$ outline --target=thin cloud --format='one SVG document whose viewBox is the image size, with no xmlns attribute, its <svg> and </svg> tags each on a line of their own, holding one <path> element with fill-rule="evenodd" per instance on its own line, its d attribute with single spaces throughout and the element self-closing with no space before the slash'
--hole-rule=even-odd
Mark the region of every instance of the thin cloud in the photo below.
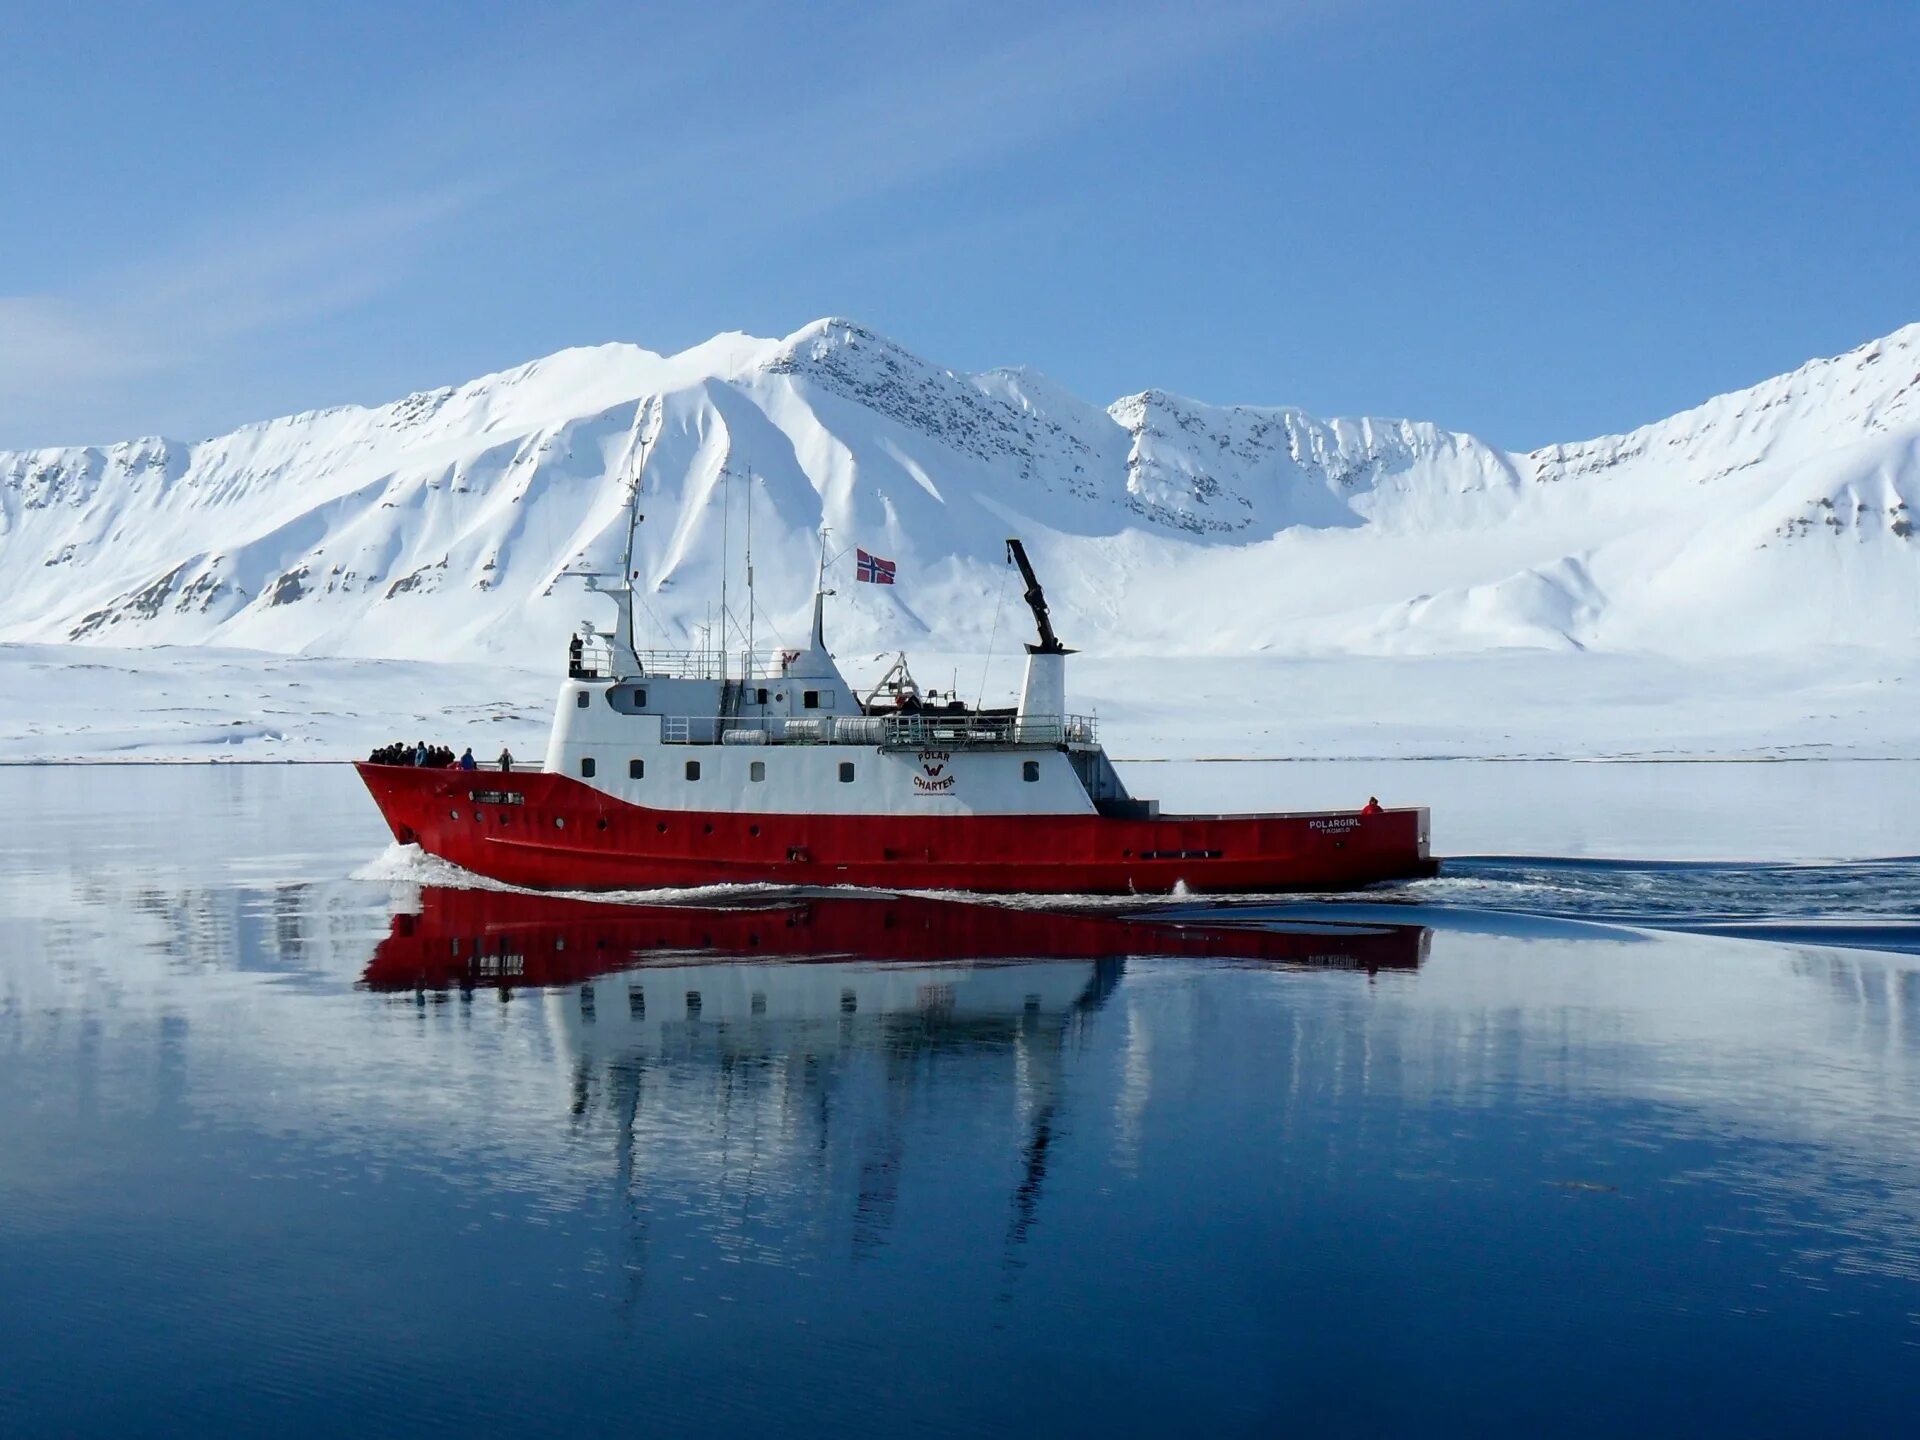
<svg viewBox="0 0 1920 1440">
<path fill-rule="evenodd" d="M 448 60 L 427 83 L 403 98 L 360 144 L 301 164 L 304 201 L 228 202 L 195 239 L 40 294 L 0 295 L 0 444 L 102 438 L 129 424 L 151 429 L 154 409 L 221 418 L 222 406 L 189 397 L 230 394 L 230 372 L 265 341 L 314 320 L 355 311 L 404 283 L 422 251 L 458 223 L 506 235 L 529 225 L 527 207 L 478 201 L 535 191 L 546 205 L 592 196 L 651 199 L 681 245 L 722 245 L 745 229 L 741 213 L 787 225 L 1039 144 L 1182 76 L 1249 36 L 1314 7 L 1093 8 L 1034 23 L 1021 12 L 858 11 L 817 47 L 834 56 L 830 75 L 791 65 L 744 78 L 728 60 L 745 20 L 694 13 L 649 45 L 590 9 L 545 15 L 537 32 Z M 798 24 L 793 12 L 778 6 L 760 16 L 766 27 Z M 937 30 L 954 41 L 942 50 L 926 43 Z"/>
</svg>

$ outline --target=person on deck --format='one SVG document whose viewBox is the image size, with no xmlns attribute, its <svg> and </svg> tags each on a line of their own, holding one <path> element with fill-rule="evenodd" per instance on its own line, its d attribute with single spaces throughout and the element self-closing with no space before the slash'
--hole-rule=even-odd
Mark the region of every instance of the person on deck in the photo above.
<svg viewBox="0 0 1920 1440">
<path fill-rule="evenodd" d="M 1360 813 L 1364 815 L 1375 815 L 1385 813 L 1377 797 L 1370 796 L 1366 804 L 1362 809 Z"/>
<path fill-rule="evenodd" d="M 503 746 L 499 759 L 499 767 L 502 773 L 510 773 L 513 765 L 513 758 L 507 748 Z"/>
<path fill-rule="evenodd" d="M 412 764 L 418 768 L 424 768 L 428 762 L 428 750 L 423 740 L 416 743 Z"/>
<path fill-rule="evenodd" d="M 477 769 L 477 763 L 469 745 L 459 757 L 458 766 L 462 771 L 471 771 Z"/>
</svg>

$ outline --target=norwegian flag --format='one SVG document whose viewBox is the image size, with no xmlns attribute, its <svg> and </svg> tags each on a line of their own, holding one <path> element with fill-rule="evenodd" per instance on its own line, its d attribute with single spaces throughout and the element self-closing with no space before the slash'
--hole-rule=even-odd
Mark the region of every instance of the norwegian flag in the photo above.
<svg viewBox="0 0 1920 1440">
<path fill-rule="evenodd" d="M 857 549 L 856 580 L 862 582 L 889 585 L 895 584 L 896 563 L 870 554 L 862 549 Z"/>
</svg>

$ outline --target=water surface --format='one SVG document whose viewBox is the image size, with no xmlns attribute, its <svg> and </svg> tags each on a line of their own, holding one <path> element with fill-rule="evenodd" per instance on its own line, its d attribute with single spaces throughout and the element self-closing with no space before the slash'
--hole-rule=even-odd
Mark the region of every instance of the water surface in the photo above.
<svg viewBox="0 0 1920 1440">
<path fill-rule="evenodd" d="M 0 770 L 0 1195 L 0 1434 L 703 1434 L 736 1429 L 805 1434 L 1575 1432 L 1901 1433 L 1920 1398 L 1920 958 L 1910 953 L 1920 867 L 1900 859 L 1799 866 L 1769 852 L 1698 865 L 1493 854 L 1452 864 L 1440 880 L 1352 897 L 1168 906 L 1155 917 L 777 893 L 626 906 L 422 884 L 342 769 L 182 767 Z M 1800 818 L 1803 855 L 1849 854 L 1820 811 Z"/>
</svg>

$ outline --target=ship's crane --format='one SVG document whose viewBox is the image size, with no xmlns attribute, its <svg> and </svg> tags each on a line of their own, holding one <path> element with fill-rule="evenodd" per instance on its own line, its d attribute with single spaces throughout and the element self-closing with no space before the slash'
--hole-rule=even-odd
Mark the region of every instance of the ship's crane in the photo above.
<svg viewBox="0 0 1920 1440">
<path fill-rule="evenodd" d="M 1027 648 L 1030 654 L 1062 655 L 1071 653 L 1058 639 L 1052 627 L 1042 587 L 1020 540 L 1011 537 L 1006 541 L 1009 560 L 1018 566 L 1025 584 L 1024 598 L 1034 616 L 1040 638 L 1038 645 L 1029 644 Z"/>
</svg>

